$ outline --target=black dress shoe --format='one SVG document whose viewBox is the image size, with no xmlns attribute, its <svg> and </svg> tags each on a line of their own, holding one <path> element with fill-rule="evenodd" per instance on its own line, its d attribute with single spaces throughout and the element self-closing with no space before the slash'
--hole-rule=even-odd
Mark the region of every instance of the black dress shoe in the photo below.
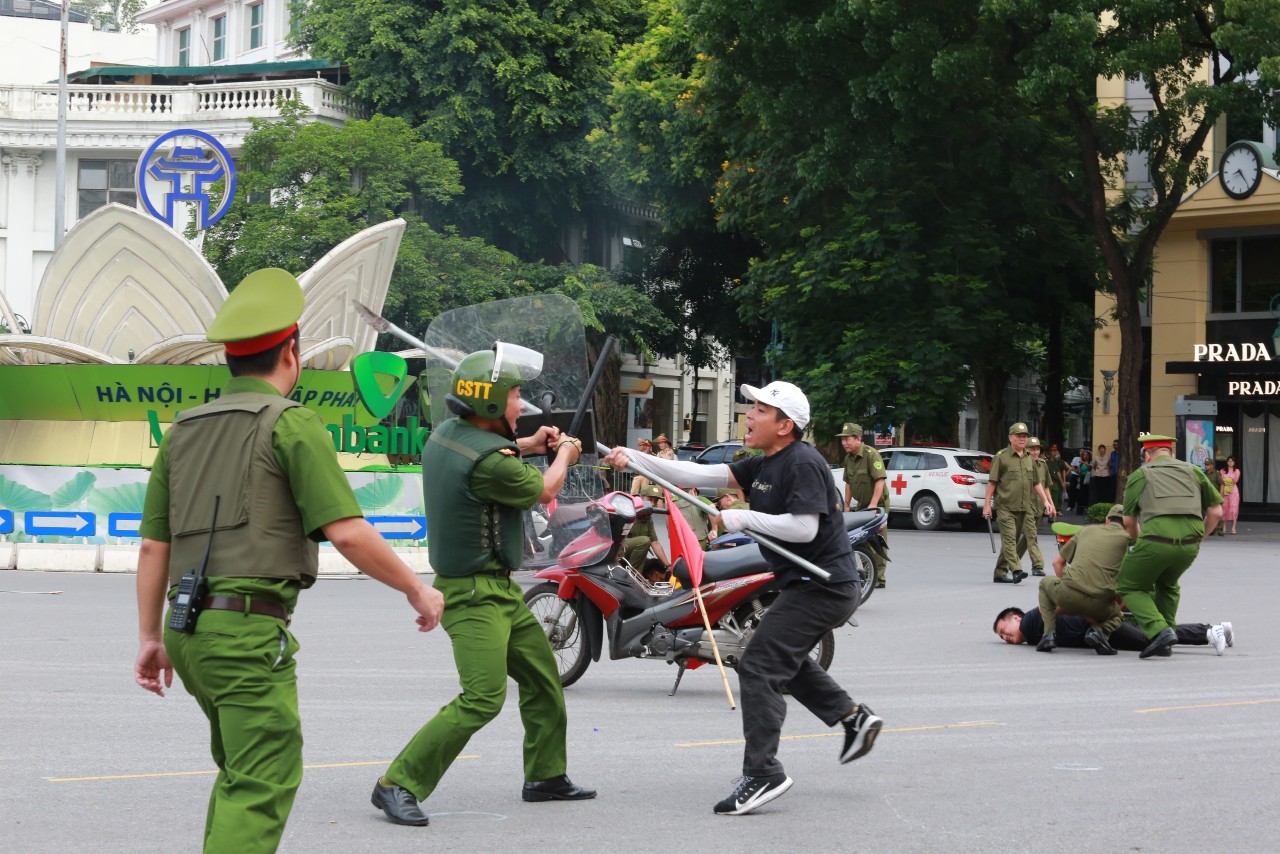
<svg viewBox="0 0 1280 854">
<path fill-rule="evenodd" d="M 382 809 L 390 821 L 397 824 L 413 826 L 425 826 L 429 824 L 429 819 L 419 808 L 416 798 L 407 790 L 399 786 L 384 786 L 378 781 L 375 785 L 371 800 L 374 807 Z"/>
<path fill-rule="evenodd" d="M 1055 633 L 1051 632 L 1044 635 L 1036 646 L 1036 651 L 1050 653 L 1056 648 Z"/>
<path fill-rule="evenodd" d="M 1095 650 L 1098 655 L 1116 655 L 1117 651 L 1111 646 L 1106 636 L 1095 626 L 1089 628 L 1085 635 L 1084 640 L 1087 645 Z"/>
<path fill-rule="evenodd" d="M 1167 656 L 1171 655 L 1173 645 L 1177 643 L 1177 633 L 1171 628 L 1167 627 L 1160 631 L 1140 653 L 1139 658 L 1147 658 L 1153 656 Z"/>
<path fill-rule="evenodd" d="M 522 800 L 529 802 L 542 802 L 554 800 L 579 800 L 592 799 L 596 797 L 596 791 L 578 786 L 572 783 L 565 774 L 548 780 L 523 783 Z"/>
<path fill-rule="evenodd" d="M 1020 570 L 1016 570 L 1013 574 L 1016 583 L 1020 582 L 1024 579 L 1028 577 L 1028 573 L 1024 571 Z"/>
<path fill-rule="evenodd" d="M 1045 576 L 1046 573 L 1042 567 L 1034 567 L 1031 574 L 1034 576 Z"/>
<path fill-rule="evenodd" d="M 879 581 L 874 584 L 875 589 L 883 589 L 887 586 L 884 581 Z"/>
<path fill-rule="evenodd" d="M 996 576 L 992 579 L 994 583 L 1017 583 L 1022 579 L 1016 579 L 1006 574 L 1007 575 Z"/>
</svg>

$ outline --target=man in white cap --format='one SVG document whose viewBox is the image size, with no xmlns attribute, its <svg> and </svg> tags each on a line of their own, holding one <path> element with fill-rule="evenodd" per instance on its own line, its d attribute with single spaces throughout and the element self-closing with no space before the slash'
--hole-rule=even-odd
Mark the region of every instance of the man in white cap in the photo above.
<svg viewBox="0 0 1280 854">
<path fill-rule="evenodd" d="M 776 757 L 786 706 L 783 688 L 829 726 L 844 725 L 845 737 L 838 758 L 844 764 L 869 752 L 884 722 L 864 704 L 857 704 L 808 654 L 828 631 L 846 622 L 857 607 L 859 594 L 852 552 L 830 480 L 830 467 L 816 450 L 800 440 L 811 415 L 807 397 L 792 383 L 775 381 L 761 389 L 743 383 L 740 393 L 754 404 L 747 414 L 746 447 L 764 452 L 729 464 L 709 465 L 644 457 L 638 464 L 665 480 L 706 489 L 742 486 L 749 490 L 750 510 L 722 510 L 721 521 L 730 532 L 748 529 L 785 542 L 793 553 L 830 573 L 830 580 L 820 581 L 801 567 L 763 546 L 761 552 L 776 576 L 780 592 L 752 634 L 738 667 L 745 741 L 743 775 L 732 793 L 713 807 L 716 814 L 745 815 L 786 792 L 793 784 Z M 631 460 L 627 448 L 615 448 L 604 461 L 621 470 Z"/>
</svg>

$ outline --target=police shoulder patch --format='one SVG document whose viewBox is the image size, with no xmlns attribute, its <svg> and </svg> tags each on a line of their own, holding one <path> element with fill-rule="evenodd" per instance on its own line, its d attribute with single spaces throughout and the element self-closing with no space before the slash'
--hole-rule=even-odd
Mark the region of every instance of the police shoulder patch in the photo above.
<svg viewBox="0 0 1280 854">
<path fill-rule="evenodd" d="M 509 456 L 516 456 L 516 451 L 512 449 L 508 448 L 499 448 L 499 453 Z"/>
<path fill-rule="evenodd" d="M 882 461 L 878 459 L 874 461 L 873 467 L 877 469 L 881 469 L 884 467 Z"/>
</svg>

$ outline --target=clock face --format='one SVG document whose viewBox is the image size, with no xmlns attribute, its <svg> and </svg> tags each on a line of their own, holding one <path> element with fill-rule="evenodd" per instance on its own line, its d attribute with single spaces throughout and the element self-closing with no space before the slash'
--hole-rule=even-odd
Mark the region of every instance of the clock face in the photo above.
<svg viewBox="0 0 1280 854">
<path fill-rule="evenodd" d="M 1219 175 L 1223 189 L 1231 198 L 1242 199 L 1250 195 L 1259 185 L 1261 178 L 1261 164 L 1257 153 L 1250 145 L 1236 143 L 1227 148 L 1222 160 Z"/>
</svg>

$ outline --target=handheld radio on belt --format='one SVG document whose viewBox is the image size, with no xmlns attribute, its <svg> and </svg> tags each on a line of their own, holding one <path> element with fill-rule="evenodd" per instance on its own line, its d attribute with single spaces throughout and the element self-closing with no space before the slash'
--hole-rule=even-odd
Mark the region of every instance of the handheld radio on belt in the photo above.
<svg viewBox="0 0 1280 854">
<path fill-rule="evenodd" d="M 199 614 L 207 592 L 207 580 L 205 576 L 220 502 L 220 496 L 215 496 L 213 517 L 206 549 L 198 568 L 190 570 L 180 578 L 177 594 L 172 606 L 168 622 L 168 629 L 193 635 Z"/>
</svg>

